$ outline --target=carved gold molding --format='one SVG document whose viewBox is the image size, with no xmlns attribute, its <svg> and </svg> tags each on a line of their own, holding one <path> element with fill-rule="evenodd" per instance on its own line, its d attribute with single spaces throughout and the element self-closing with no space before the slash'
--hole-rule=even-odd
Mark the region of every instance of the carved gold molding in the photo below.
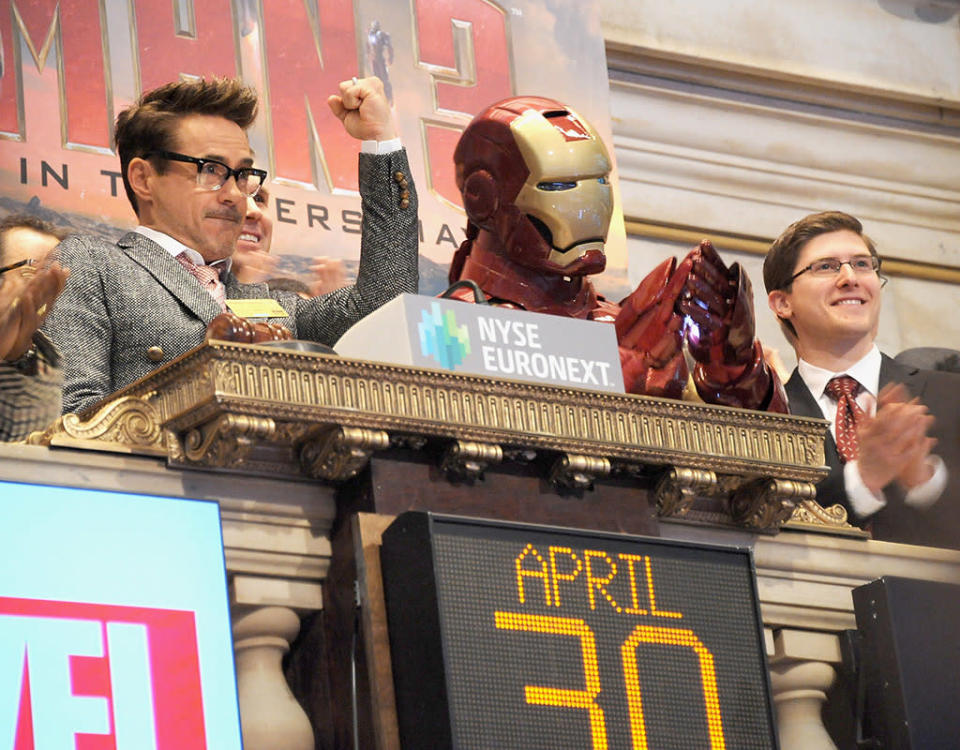
<svg viewBox="0 0 960 750">
<path fill-rule="evenodd" d="M 828 531 L 834 533 L 865 538 L 870 537 L 869 533 L 848 523 L 848 516 L 845 508 L 838 504 L 825 508 L 813 499 L 807 499 L 800 502 L 794 510 L 789 520 L 784 524 L 782 528 L 806 531 Z"/>
<path fill-rule="evenodd" d="M 364 468 L 373 452 L 389 448 L 389 437 L 387 433 L 379 430 L 333 426 L 303 445 L 300 452 L 300 462 L 308 476 L 335 481 L 341 481 L 351 478 Z"/>
<path fill-rule="evenodd" d="M 484 472 L 489 465 L 502 463 L 503 457 L 503 451 L 500 445 L 457 440 L 451 443 L 444 452 L 441 467 L 445 474 L 452 479 L 464 479 L 470 481 L 482 478 Z"/>
<path fill-rule="evenodd" d="M 593 485 L 594 480 L 607 476 L 611 470 L 611 463 L 608 458 L 571 454 L 564 454 L 555 461 L 549 473 L 549 479 L 553 485 L 559 487 L 580 490 L 590 489 Z"/>
<path fill-rule="evenodd" d="M 659 516 L 670 518 L 682 518 L 688 514 L 697 496 L 710 496 L 715 494 L 718 488 L 717 476 L 713 471 L 681 467 L 673 467 L 662 475 L 655 488 L 654 493 Z"/>
<path fill-rule="evenodd" d="M 729 496 L 730 514 L 734 521 L 745 526 L 760 529 L 778 528 L 791 517 L 799 501 L 815 499 L 816 491 L 813 483 L 774 479 L 760 479 L 741 486 Z"/>
<path fill-rule="evenodd" d="M 197 464 L 223 468 L 233 468 L 241 466 L 257 442 L 269 440 L 275 432 L 276 424 L 272 418 L 232 414 L 223 414 L 186 433 L 183 440 L 183 452 L 187 460 Z"/>
<path fill-rule="evenodd" d="M 217 412 L 269 414 L 275 421 L 343 425 L 381 429 L 393 434 L 418 435 L 582 455 L 606 456 L 611 462 L 696 465 L 733 474 L 742 473 L 817 481 L 824 472 L 824 421 L 685 402 L 553 387 L 401 366 L 274 350 L 258 346 L 216 343 L 187 355 L 151 376 L 140 388 L 154 387 L 160 419 L 165 427 L 181 433 L 211 419 Z M 693 457 L 692 461 L 677 461 L 680 455 Z"/>
<path fill-rule="evenodd" d="M 151 403 L 149 393 L 142 396 L 121 396 L 111 400 L 101 407 L 82 416 L 75 414 L 63 415 L 43 431 L 32 433 L 26 440 L 27 444 L 86 448 L 159 456 L 167 456 L 166 438 L 161 427 L 159 416 Z"/>
<path fill-rule="evenodd" d="M 376 451 L 399 445 L 421 449 L 429 442 L 446 447 L 445 470 L 468 478 L 479 477 L 486 466 L 503 461 L 530 461 L 540 454 L 554 461 L 550 479 L 559 486 L 583 489 L 607 474 L 642 477 L 666 471 L 670 479 L 657 490 L 662 514 L 682 515 L 698 492 L 729 500 L 747 523 L 780 522 L 794 488 L 810 486 L 826 474 L 824 447 L 826 421 L 715 406 L 700 403 L 580 390 L 284 350 L 255 345 L 212 342 L 186 354 L 119 392 L 98 411 L 64 417 L 43 436 L 47 445 L 83 439 L 88 444 L 166 456 L 172 465 L 208 466 L 252 473 L 341 481 L 356 474 Z M 774 489 L 757 490 L 772 481 Z"/>
</svg>

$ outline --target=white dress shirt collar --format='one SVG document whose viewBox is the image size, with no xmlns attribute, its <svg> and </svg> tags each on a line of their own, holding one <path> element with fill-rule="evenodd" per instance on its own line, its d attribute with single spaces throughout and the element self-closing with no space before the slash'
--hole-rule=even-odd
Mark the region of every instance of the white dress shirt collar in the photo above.
<svg viewBox="0 0 960 750">
<path fill-rule="evenodd" d="M 183 253 L 196 265 L 207 265 L 201 254 L 165 233 L 139 224 L 134 231 L 153 241 L 160 246 L 174 258 Z M 223 270 L 230 270 L 232 263 L 232 258 L 228 257 L 208 265 L 217 266 L 223 266 Z"/>
<path fill-rule="evenodd" d="M 845 374 L 857 380 L 861 385 L 866 393 L 869 393 L 875 400 L 879 391 L 880 368 L 882 359 L 878 348 L 875 344 L 863 358 L 847 369 L 836 372 L 810 364 L 801 358 L 798 362 L 798 372 L 817 402 L 824 398 L 826 385 L 833 378 Z"/>
</svg>

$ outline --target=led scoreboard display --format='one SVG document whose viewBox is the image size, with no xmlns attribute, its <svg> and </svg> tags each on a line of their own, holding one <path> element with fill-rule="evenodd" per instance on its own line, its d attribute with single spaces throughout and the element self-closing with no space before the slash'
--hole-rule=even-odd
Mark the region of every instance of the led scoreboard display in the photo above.
<svg viewBox="0 0 960 750">
<path fill-rule="evenodd" d="M 777 748 L 752 556 L 749 549 L 698 545 L 657 539 L 411 512 L 400 515 L 382 536 L 381 558 L 400 734 L 403 750 L 422 748 L 580 750 Z"/>
</svg>

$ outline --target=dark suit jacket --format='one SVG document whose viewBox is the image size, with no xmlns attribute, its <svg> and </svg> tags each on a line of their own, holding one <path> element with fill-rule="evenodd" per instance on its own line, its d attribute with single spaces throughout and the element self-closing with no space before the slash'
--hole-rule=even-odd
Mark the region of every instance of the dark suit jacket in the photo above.
<svg viewBox="0 0 960 750">
<path fill-rule="evenodd" d="M 934 450 L 944 461 L 949 475 L 947 486 L 939 500 L 926 510 L 916 510 L 905 504 L 903 491 L 894 483 L 883 489 L 887 505 L 871 517 L 874 539 L 960 549 L 960 375 L 948 372 L 924 370 L 905 366 L 882 354 L 880 387 L 892 382 L 902 382 L 913 395 L 919 397 L 937 420 L 930 434 L 939 440 Z M 859 523 L 868 519 L 857 520 L 848 503 L 841 464 L 834 439 L 830 433 L 825 446 L 826 461 L 831 470 L 829 475 L 817 485 L 817 500 L 823 506 L 839 503 L 846 507 L 852 523 Z M 785 386 L 791 413 L 803 416 L 824 417 L 819 406 L 798 372 L 796 369 Z"/>
<path fill-rule="evenodd" d="M 141 234 L 130 232 L 114 244 L 98 237 L 75 235 L 59 245 L 59 259 L 72 273 L 45 326 L 62 356 L 65 369 L 63 412 L 78 412 L 204 342 L 207 324 L 222 311 L 212 297 L 167 251 Z M 357 321 L 400 293 L 418 291 L 418 246 L 417 201 L 404 150 L 384 155 L 360 154 L 360 189 L 363 206 L 361 256 L 356 284 L 307 301 L 292 292 L 272 291 L 264 284 L 241 284 L 230 272 L 223 277 L 227 299 L 273 297 L 284 307 L 290 317 L 272 320 L 291 328 L 295 337 L 331 345 Z M 401 187 L 393 176 L 398 171 L 408 176 L 409 205 L 401 207 Z M 163 351 L 160 359 L 151 359 L 147 352 L 154 346 Z"/>
</svg>

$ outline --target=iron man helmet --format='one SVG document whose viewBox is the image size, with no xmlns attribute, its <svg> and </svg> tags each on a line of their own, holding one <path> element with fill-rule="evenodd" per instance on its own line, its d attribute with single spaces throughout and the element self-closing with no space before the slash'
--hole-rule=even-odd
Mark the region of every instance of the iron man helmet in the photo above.
<svg viewBox="0 0 960 750">
<path fill-rule="evenodd" d="M 611 165 L 607 150 L 595 129 L 575 111 L 556 101 L 537 97 L 517 97 L 498 102 L 476 116 L 461 136 L 454 154 L 457 181 L 470 222 L 496 235 L 507 255 L 517 263 L 551 273 L 572 276 L 599 273 L 605 266 L 604 245 L 614 202 L 609 177 Z"/>
</svg>

